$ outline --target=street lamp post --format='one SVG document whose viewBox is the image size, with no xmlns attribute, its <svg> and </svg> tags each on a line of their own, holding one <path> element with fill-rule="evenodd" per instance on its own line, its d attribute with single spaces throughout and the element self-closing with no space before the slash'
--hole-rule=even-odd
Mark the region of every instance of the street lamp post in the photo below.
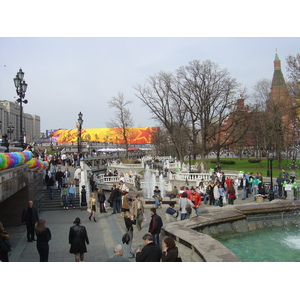
<svg viewBox="0 0 300 300">
<path fill-rule="evenodd" d="M 269 197 L 269 201 L 275 200 L 274 199 L 273 183 L 272 170 L 273 154 L 272 152 L 270 156 L 269 154 L 270 170 L 270 184 Z"/>
<path fill-rule="evenodd" d="M 24 144 L 23 127 L 23 110 L 22 103 L 26 104 L 29 102 L 26 100 L 22 100 L 25 98 L 25 94 L 27 89 L 27 84 L 24 79 L 24 73 L 20 67 L 18 74 L 17 72 L 15 79 L 14 77 L 14 82 L 16 89 L 17 94 L 19 97 L 16 101 L 20 103 L 20 145 L 23 149 L 24 148 Z"/>
<path fill-rule="evenodd" d="M 9 134 L 9 139 L 11 143 L 11 136 L 14 131 L 14 126 L 12 126 L 12 123 L 9 123 L 9 125 L 7 129 L 7 133 Z"/>
<path fill-rule="evenodd" d="M 189 173 L 191 173 L 191 148 L 189 145 Z"/>
<path fill-rule="evenodd" d="M 80 112 L 79 111 L 78 118 L 78 137 L 77 141 L 78 145 L 78 155 L 80 154 L 81 150 L 81 133 L 83 121 L 82 116 L 84 115 Z"/>
</svg>

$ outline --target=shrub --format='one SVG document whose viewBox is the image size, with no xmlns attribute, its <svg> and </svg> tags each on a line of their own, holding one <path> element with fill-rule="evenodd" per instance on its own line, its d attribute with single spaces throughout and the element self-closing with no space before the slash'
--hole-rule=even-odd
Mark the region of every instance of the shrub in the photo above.
<svg viewBox="0 0 300 300">
<path fill-rule="evenodd" d="M 223 164 L 232 165 L 236 163 L 235 161 L 227 160 L 220 160 L 220 164 Z M 217 162 L 215 159 L 210 161 L 212 162 L 210 163 L 216 164 Z"/>
<path fill-rule="evenodd" d="M 248 162 L 251 163 L 261 163 L 261 159 L 248 159 Z"/>
</svg>

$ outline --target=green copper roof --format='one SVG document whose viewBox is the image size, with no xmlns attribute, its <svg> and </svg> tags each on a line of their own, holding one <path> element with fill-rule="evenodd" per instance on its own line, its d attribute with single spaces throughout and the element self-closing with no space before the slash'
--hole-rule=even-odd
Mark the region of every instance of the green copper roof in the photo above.
<svg viewBox="0 0 300 300">
<path fill-rule="evenodd" d="M 276 52 L 275 57 L 275 61 L 280 61 L 277 51 Z"/>
</svg>

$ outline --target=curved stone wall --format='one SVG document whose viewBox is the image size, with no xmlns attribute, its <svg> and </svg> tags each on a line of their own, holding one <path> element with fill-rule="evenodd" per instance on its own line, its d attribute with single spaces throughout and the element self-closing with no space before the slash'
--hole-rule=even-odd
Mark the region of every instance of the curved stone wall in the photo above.
<svg viewBox="0 0 300 300">
<path fill-rule="evenodd" d="M 172 236 L 175 240 L 181 257 L 184 262 L 236 262 L 240 260 L 227 248 L 222 244 L 209 235 L 217 234 L 223 232 L 245 232 L 265 227 L 277 226 L 281 226 L 289 224 L 299 224 L 300 201 L 275 200 L 267 203 L 258 203 L 239 205 L 229 205 L 225 207 L 203 210 L 201 215 L 188 220 L 180 221 L 166 224 L 162 229 L 162 236 Z"/>
</svg>

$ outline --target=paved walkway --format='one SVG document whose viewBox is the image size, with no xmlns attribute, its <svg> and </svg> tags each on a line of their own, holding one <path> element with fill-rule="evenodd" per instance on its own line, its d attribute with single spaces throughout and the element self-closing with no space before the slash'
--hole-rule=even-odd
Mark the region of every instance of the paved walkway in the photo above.
<svg viewBox="0 0 300 300">
<path fill-rule="evenodd" d="M 122 243 L 122 236 L 125 232 L 125 225 L 124 218 L 119 214 L 112 214 L 112 208 L 108 207 L 107 213 L 103 214 L 97 213 L 96 218 L 97 222 L 89 221 L 89 213 L 85 210 L 73 209 L 57 211 L 46 211 L 41 213 L 40 218 L 46 219 L 46 225 L 51 230 L 52 238 L 50 242 L 49 259 L 50 262 L 74 262 L 74 255 L 69 253 L 70 246 L 68 240 L 69 230 L 73 223 L 76 217 L 80 217 L 82 224 L 86 227 L 90 242 L 87 248 L 87 252 L 85 255 L 85 262 L 104 262 L 113 255 L 113 247 L 115 244 L 122 244 L 124 249 L 124 257 L 129 257 L 129 250 L 127 245 Z M 39 262 L 39 256 L 36 247 L 36 242 L 27 242 L 25 225 L 19 225 L 21 226 L 5 227 L 10 236 L 12 245 L 12 250 L 9 255 L 10 262 Z M 145 213 L 147 221 L 143 223 L 143 228 L 139 232 L 134 225 L 134 231 L 133 248 L 136 249 L 143 244 L 142 236 L 148 231 L 149 223 L 151 218 L 150 213 L 150 209 L 153 205 L 145 205 Z M 206 205 L 202 203 L 200 209 L 200 214 L 215 210 L 219 210 L 223 208 Z M 163 222 L 166 223 L 165 215 L 165 211 L 168 205 L 163 205 L 162 208 L 157 210 L 158 215 L 162 217 Z M 253 196 L 243 201 L 240 198 L 235 201 L 235 204 L 249 203 L 253 202 Z M 134 263 L 135 259 L 128 259 Z M 176 206 L 178 210 L 178 203 Z"/>
</svg>

